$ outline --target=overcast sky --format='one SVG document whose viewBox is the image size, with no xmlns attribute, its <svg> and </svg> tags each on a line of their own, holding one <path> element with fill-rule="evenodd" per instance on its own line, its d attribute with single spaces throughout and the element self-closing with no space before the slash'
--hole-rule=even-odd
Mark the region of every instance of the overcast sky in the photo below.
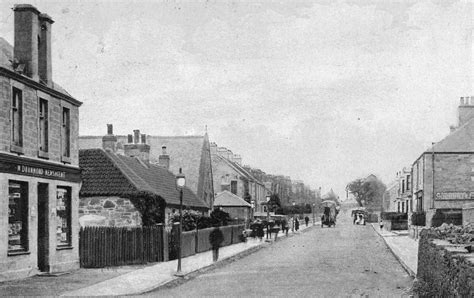
<svg viewBox="0 0 474 298">
<path fill-rule="evenodd" d="M 244 163 L 260 168 L 268 173 L 289 175 L 325 192 L 332 187 L 342 198 L 345 184 L 373 172 L 388 183 L 403 166 L 409 166 L 432 142 L 440 140 L 449 133 L 449 125 L 457 124 L 457 108 L 459 97 L 473 95 L 473 10 L 471 1 L 332 1 L 263 1 L 259 3 L 252 1 L 20 1 L 2 0 L 0 4 L 0 36 L 13 43 L 13 3 L 30 3 L 53 18 L 53 79 L 84 104 L 80 109 L 80 135 L 104 135 L 107 123 L 114 123 L 115 134 L 129 134 L 134 128 L 151 135 L 203 134 L 207 125 L 210 139 L 242 155 Z"/>
</svg>

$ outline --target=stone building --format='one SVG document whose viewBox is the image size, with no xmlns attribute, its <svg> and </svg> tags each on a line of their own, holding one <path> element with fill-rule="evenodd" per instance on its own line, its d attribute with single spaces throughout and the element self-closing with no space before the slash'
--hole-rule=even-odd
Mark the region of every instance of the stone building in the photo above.
<svg viewBox="0 0 474 298">
<path fill-rule="evenodd" d="M 441 212 L 461 213 L 461 210 L 464 204 L 474 202 L 474 144 L 473 140 L 474 136 L 474 97 L 461 97 L 460 105 L 458 109 L 459 117 L 459 123 L 458 127 L 451 127 L 451 133 L 439 142 L 435 144 L 420 155 L 412 164 L 413 206 L 413 211 L 422 211 L 426 212 L 426 225 L 431 226 L 433 217 L 437 210 Z"/>
<path fill-rule="evenodd" d="M 0 280 L 20 278 L 43 272 L 54 272 L 71 270 L 79 267 L 78 226 L 78 210 L 80 175 L 77 146 L 79 109 L 81 102 L 74 98 L 52 80 L 51 39 L 53 19 L 29 4 L 14 5 L 14 48 L 0 37 Z"/>
<path fill-rule="evenodd" d="M 163 166 L 176 175 L 181 167 L 186 179 L 186 184 L 192 191 L 212 209 L 213 203 L 213 198 L 212 173 L 209 142 L 207 133 L 201 136 L 164 136 L 146 135 L 147 142 L 150 146 L 149 159 L 150 163 Z M 85 149 L 102 148 L 102 136 L 79 136 L 79 149 Z M 125 144 L 127 144 L 129 136 L 123 135 L 115 135 L 116 141 L 115 145 L 118 153 L 123 152 Z"/>
<path fill-rule="evenodd" d="M 387 212 L 409 213 L 413 211 L 412 190 L 411 167 L 405 167 L 401 171 L 396 172 L 396 179 L 391 183 L 390 183 L 385 192 L 383 198 L 383 210 Z"/>
<path fill-rule="evenodd" d="M 123 151 L 117 152 L 116 145 L 116 138 L 113 134 L 113 127 L 109 125 L 107 135 L 103 137 L 103 149 L 86 149 L 80 150 L 80 163 L 83 181 L 80 193 L 80 203 L 79 212 L 81 225 L 124 226 L 137 226 L 168 222 L 167 217 L 180 205 L 179 192 L 176 186 L 176 179 L 174 174 L 164 167 L 150 163 L 150 155 L 151 147 L 146 141 L 146 135 L 140 134 L 139 130 L 134 130 L 134 136 L 130 135 L 129 142 L 123 145 Z M 183 192 L 183 207 L 206 213 L 209 208 L 187 185 Z"/>
<path fill-rule="evenodd" d="M 218 193 L 216 197 L 214 206 L 221 209 L 229 214 L 232 219 L 237 219 L 243 222 L 247 222 L 251 219 L 252 213 L 252 205 L 236 195 L 226 190 L 225 191 Z"/>
<path fill-rule="evenodd" d="M 266 196 L 270 194 L 270 190 L 266 190 L 264 183 L 257 179 L 242 166 L 242 159 L 239 155 L 233 154 L 231 150 L 223 147 L 218 147 L 215 143 L 211 143 L 210 147 L 211 151 L 214 192 L 216 193 L 221 192 L 226 190 L 242 198 L 253 205 L 253 212 L 265 212 L 266 210 L 263 203 L 266 203 Z"/>
</svg>

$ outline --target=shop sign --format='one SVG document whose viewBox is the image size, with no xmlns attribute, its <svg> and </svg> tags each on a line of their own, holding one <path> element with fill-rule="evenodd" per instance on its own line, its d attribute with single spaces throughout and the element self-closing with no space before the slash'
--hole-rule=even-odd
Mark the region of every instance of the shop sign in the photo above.
<svg viewBox="0 0 474 298">
<path fill-rule="evenodd" d="M 61 180 L 75 182 L 81 182 L 80 170 L 59 165 L 53 165 L 45 163 L 41 161 L 20 160 L 19 158 L 13 158 L 9 156 L 5 160 L 3 155 L 0 155 L 0 172 L 44 178 L 49 179 Z"/>
<path fill-rule="evenodd" d="M 471 198 L 471 193 L 469 192 L 439 192 L 437 193 L 436 194 L 436 200 L 467 200 Z"/>
</svg>

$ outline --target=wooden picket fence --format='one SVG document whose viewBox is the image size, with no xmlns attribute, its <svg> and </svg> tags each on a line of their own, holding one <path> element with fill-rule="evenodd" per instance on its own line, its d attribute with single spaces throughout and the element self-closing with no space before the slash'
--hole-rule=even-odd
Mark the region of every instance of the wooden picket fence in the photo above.
<svg viewBox="0 0 474 298">
<path fill-rule="evenodd" d="M 79 243 L 80 263 L 81 267 L 88 268 L 100 268 L 125 265 L 140 264 L 144 264 L 150 262 L 159 262 L 163 261 L 163 226 L 159 225 L 158 226 L 146 227 L 84 227 L 80 228 Z"/>
</svg>

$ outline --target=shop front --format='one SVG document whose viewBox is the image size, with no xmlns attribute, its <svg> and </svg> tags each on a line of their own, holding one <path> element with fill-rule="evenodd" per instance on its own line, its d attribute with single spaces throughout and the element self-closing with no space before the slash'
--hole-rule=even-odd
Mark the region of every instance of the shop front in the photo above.
<svg viewBox="0 0 474 298">
<path fill-rule="evenodd" d="M 62 165 L 8 154 L 0 153 L 0 239 L 0 280 L 16 279 L 37 274 L 42 272 L 47 273 L 68 271 L 79 267 L 78 226 L 78 208 L 80 181 L 80 171 L 78 167 Z"/>
</svg>

